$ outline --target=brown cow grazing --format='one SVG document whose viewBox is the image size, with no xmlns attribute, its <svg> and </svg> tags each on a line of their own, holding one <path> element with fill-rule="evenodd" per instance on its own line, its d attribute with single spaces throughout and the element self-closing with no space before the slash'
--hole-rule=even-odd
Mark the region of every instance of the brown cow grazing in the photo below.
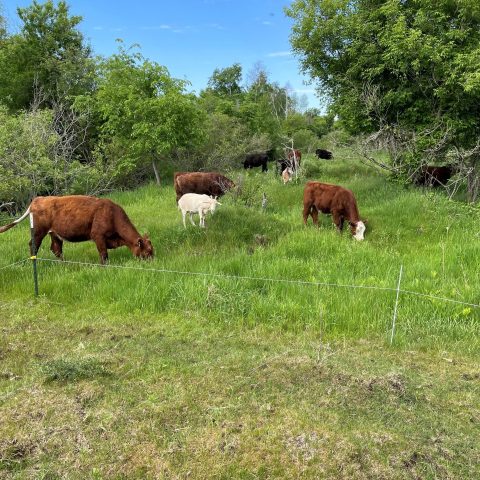
<svg viewBox="0 0 480 480">
<path fill-rule="evenodd" d="M 122 207 L 107 199 L 103 199 L 90 196 L 74 195 L 59 197 L 55 196 L 39 197 L 34 198 L 27 210 L 21 217 L 10 224 L 0 228 L 0 234 L 15 226 L 32 213 L 35 231 L 35 253 L 39 249 L 43 239 L 49 233 L 51 237 L 51 250 L 58 257 L 63 259 L 63 241 L 78 242 L 90 240 L 95 241 L 100 257 L 100 261 L 103 265 L 108 259 L 108 249 L 112 249 L 122 246 L 127 246 L 134 256 L 145 259 L 153 257 L 153 247 L 147 235 L 141 236 L 131 222 Z M 31 240 L 30 247 L 32 252 Z"/>
<path fill-rule="evenodd" d="M 186 193 L 193 193 L 210 195 L 219 197 L 235 186 L 234 182 L 222 174 L 214 172 L 176 172 L 174 175 L 174 186 L 176 194 L 176 202 Z"/>
<path fill-rule="evenodd" d="M 333 220 L 338 230 L 341 231 L 345 220 L 349 222 L 352 234 L 356 240 L 364 240 L 365 225 L 360 219 L 356 199 L 351 191 L 340 186 L 312 181 L 308 181 L 304 189 L 303 207 L 303 218 L 305 226 L 309 215 L 311 215 L 315 225 L 318 225 L 318 211 L 327 214 L 332 214 Z"/>
</svg>

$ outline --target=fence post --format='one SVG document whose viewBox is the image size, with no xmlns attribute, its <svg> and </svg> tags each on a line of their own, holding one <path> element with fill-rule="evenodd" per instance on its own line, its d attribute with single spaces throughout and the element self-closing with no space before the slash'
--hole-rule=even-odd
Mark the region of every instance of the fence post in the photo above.
<svg viewBox="0 0 480 480">
<path fill-rule="evenodd" d="M 390 345 L 392 345 L 394 336 L 396 322 L 398 307 L 399 300 L 400 286 L 402 277 L 403 269 L 403 265 L 401 265 L 399 275 L 397 286 L 397 289 L 396 298 L 393 317 L 390 341 Z"/>
<path fill-rule="evenodd" d="M 37 263 L 36 250 L 34 225 L 33 216 L 30 212 L 30 221 L 31 243 L 31 255 L 30 259 L 32 260 L 33 269 L 34 287 L 35 297 L 38 297 L 38 286 Z"/>
</svg>

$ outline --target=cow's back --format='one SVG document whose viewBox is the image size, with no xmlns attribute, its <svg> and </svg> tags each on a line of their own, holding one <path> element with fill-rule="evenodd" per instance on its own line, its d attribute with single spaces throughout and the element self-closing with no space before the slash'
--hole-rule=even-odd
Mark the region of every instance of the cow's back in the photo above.
<svg viewBox="0 0 480 480">
<path fill-rule="evenodd" d="M 73 195 L 71 196 L 62 196 L 36 197 L 32 202 L 30 206 L 30 210 L 34 216 L 35 228 L 54 232 L 64 239 L 73 241 L 77 240 L 90 238 L 91 229 L 94 222 L 106 229 L 110 229 L 114 228 L 116 219 L 123 221 L 126 215 L 123 209 L 109 200 L 93 197 L 81 195 Z"/>
<path fill-rule="evenodd" d="M 329 213 L 335 210 L 347 214 L 353 218 L 358 217 L 358 210 L 356 200 L 352 191 L 343 187 L 336 185 L 312 181 L 308 181 L 304 189 L 304 205 L 314 206 L 319 210 L 325 213 Z"/>
<path fill-rule="evenodd" d="M 192 193 L 221 196 L 233 185 L 233 182 L 222 174 L 215 172 L 179 172 L 174 175 L 174 185 L 177 197 L 177 201 L 183 194 Z"/>
</svg>

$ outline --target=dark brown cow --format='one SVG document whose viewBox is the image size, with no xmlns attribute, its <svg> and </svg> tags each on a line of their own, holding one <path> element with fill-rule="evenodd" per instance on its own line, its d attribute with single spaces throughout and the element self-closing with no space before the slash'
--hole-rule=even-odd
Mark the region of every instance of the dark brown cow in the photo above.
<svg viewBox="0 0 480 480">
<path fill-rule="evenodd" d="M 312 181 L 308 181 L 304 189 L 303 207 L 303 216 L 304 224 L 307 225 L 308 216 L 311 215 L 315 225 L 318 225 L 318 211 L 327 214 L 332 214 L 333 220 L 338 230 L 341 231 L 345 220 L 349 222 L 352 235 L 358 240 L 364 240 L 365 225 L 360 219 L 356 199 L 351 191 L 340 186 Z"/>
<path fill-rule="evenodd" d="M 90 196 L 74 195 L 59 197 L 55 196 L 37 197 L 33 200 L 24 215 L 10 224 L 0 228 L 0 234 L 15 226 L 31 213 L 33 217 L 35 236 L 35 253 L 39 249 L 43 239 L 49 233 L 51 237 L 51 250 L 58 257 L 63 259 L 63 241 L 78 242 L 90 240 L 95 241 L 100 257 L 100 261 L 103 265 L 108 259 L 108 250 L 123 246 L 128 246 L 134 256 L 145 259 L 153 257 L 153 247 L 147 235 L 141 236 L 131 222 L 122 207 L 107 199 L 103 199 Z M 31 240 L 30 247 L 32 252 Z"/>
<path fill-rule="evenodd" d="M 176 172 L 174 175 L 174 186 L 176 194 L 176 199 L 177 203 L 181 196 L 187 193 L 205 194 L 219 197 L 235 186 L 234 182 L 222 174 L 215 172 Z"/>
<path fill-rule="evenodd" d="M 441 186 L 445 186 L 452 175 L 453 175 L 454 171 L 453 167 L 448 165 L 447 166 L 443 166 L 423 165 L 415 181 L 416 184 L 421 185 L 436 187 Z"/>
</svg>

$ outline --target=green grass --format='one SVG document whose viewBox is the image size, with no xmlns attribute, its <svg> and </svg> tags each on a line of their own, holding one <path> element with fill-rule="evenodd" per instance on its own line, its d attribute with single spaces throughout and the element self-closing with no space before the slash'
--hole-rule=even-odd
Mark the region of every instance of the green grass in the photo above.
<svg viewBox="0 0 480 480">
<path fill-rule="evenodd" d="M 150 185 L 134 191 L 110 195 L 123 206 L 139 230 L 149 232 L 157 253 L 153 262 L 136 261 L 125 247 L 110 252 L 110 265 L 134 268 L 122 269 L 39 262 L 40 297 L 34 300 L 31 264 L 0 270 L 0 478 L 465 478 L 480 473 L 477 442 L 480 431 L 479 310 L 474 307 L 404 294 L 400 298 L 394 346 L 388 344 L 396 291 L 357 289 L 233 278 L 238 276 L 396 288 L 400 265 L 404 265 L 403 289 L 478 304 L 480 299 L 479 209 L 447 200 L 441 193 L 403 188 L 359 163 L 343 160 L 340 153 L 333 162 L 305 161 L 310 178 L 341 184 L 355 191 L 362 217 L 369 219 L 364 243 L 336 233 L 329 217 L 322 216 L 320 228 L 304 227 L 301 220 L 303 180 L 284 186 L 276 175 L 248 172 L 242 197 L 225 196 L 215 215 L 207 217 L 207 229 L 183 228 L 172 187 Z M 24 224 L 0 236 L 0 267 L 27 258 L 29 227 Z M 98 264 L 98 256 L 93 242 L 64 245 L 66 260 Z M 160 269 L 221 274 L 229 277 L 161 273 Z M 46 240 L 38 256 L 54 260 Z M 267 211 L 260 210 L 262 191 L 268 195 Z"/>
</svg>

